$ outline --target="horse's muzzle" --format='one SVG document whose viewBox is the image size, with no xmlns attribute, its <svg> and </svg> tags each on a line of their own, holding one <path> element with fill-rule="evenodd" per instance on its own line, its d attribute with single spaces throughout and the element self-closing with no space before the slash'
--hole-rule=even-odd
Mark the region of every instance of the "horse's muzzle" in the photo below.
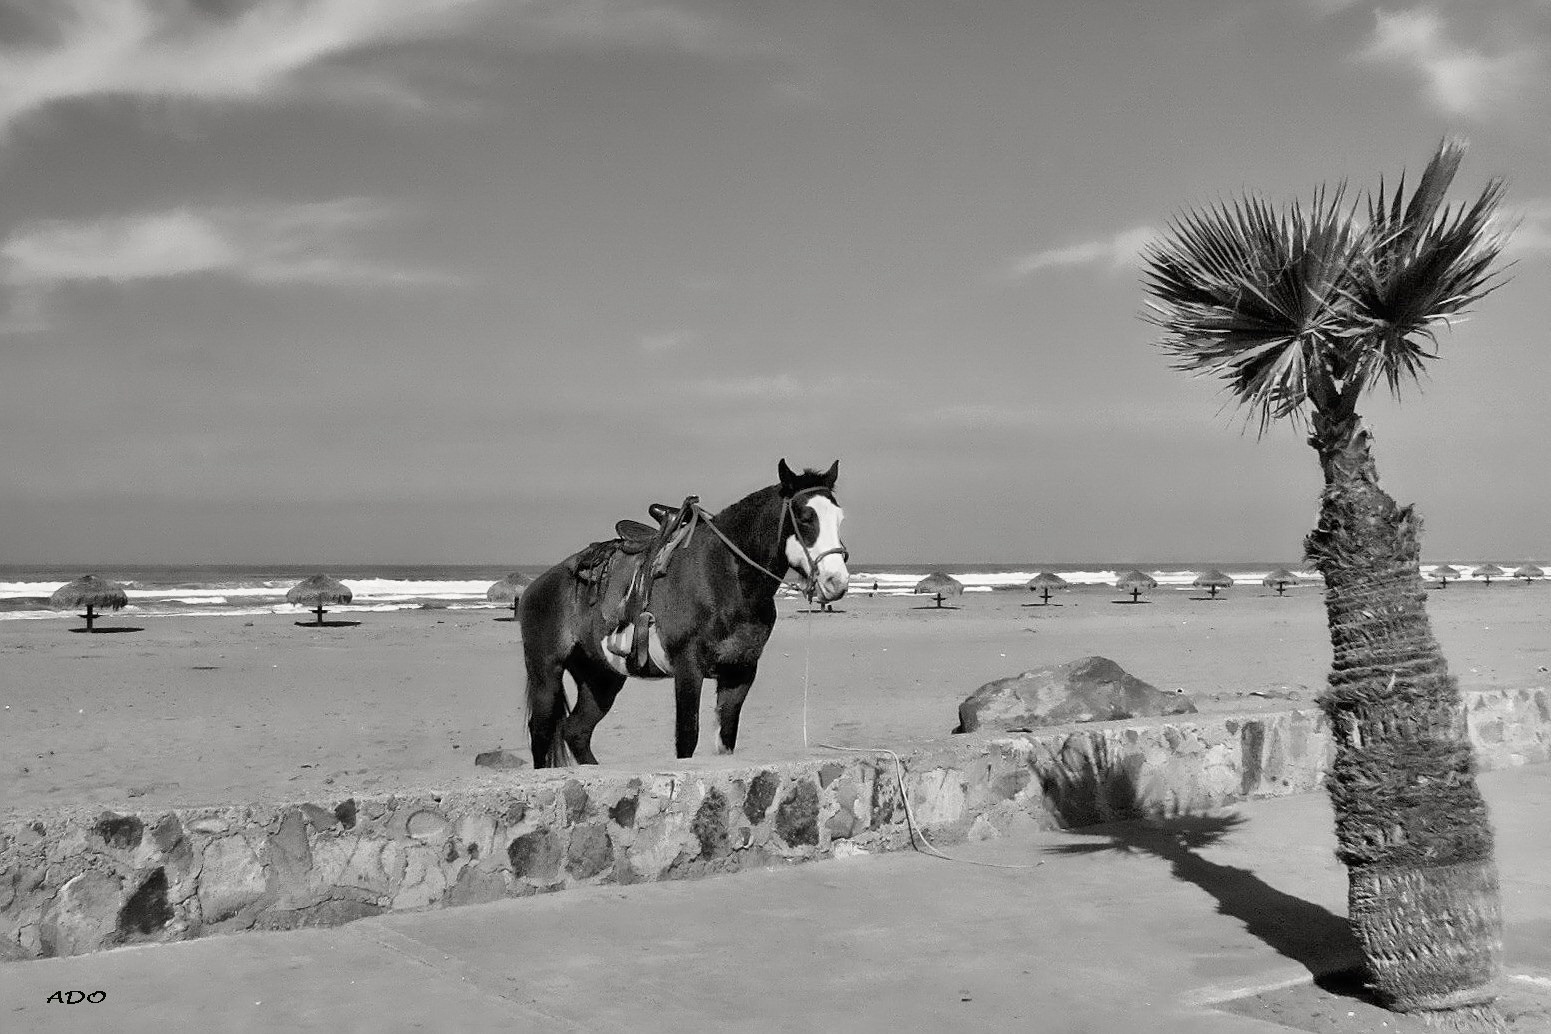
<svg viewBox="0 0 1551 1034">
<path fill-rule="evenodd" d="M 818 600 L 824 604 L 839 600 L 847 593 L 849 584 L 849 572 L 844 558 L 837 552 L 818 559 L 812 582 L 815 594 Z"/>
</svg>

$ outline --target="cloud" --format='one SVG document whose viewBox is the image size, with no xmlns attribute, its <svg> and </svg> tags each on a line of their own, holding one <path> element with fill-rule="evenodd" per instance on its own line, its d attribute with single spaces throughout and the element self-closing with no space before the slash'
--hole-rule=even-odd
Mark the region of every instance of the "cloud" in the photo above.
<svg viewBox="0 0 1551 1034">
<path fill-rule="evenodd" d="M 699 337 L 695 332 L 686 330 L 675 330 L 661 333 L 648 334 L 641 337 L 639 343 L 642 350 L 651 354 L 663 354 L 680 350 L 687 347 Z"/>
<path fill-rule="evenodd" d="M 224 103 L 270 102 L 300 97 L 424 106 L 427 99 L 399 66 L 385 67 L 360 60 L 364 52 L 420 41 L 469 37 L 518 49 L 609 47 L 665 49 L 721 57 L 743 56 L 765 50 L 726 22 L 670 4 L 625 0 L 233 0 L 227 3 L 192 0 L 38 0 L 43 6 L 10 17 L 11 39 L 0 47 L 0 134 L 25 117 L 61 100 L 109 97 Z"/>
<path fill-rule="evenodd" d="M 1534 50 L 1522 45 L 1504 48 L 1494 55 L 1459 44 L 1452 36 L 1440 11 L 1420 7 L 1396 12 L 1377 11 L 1374 34 L 1359 58 L 1406 68 L 1422 78 L 1428 102 L 1445 114 L 1480 117 L 1514 99 L 1534 77 L 1541 58 Z"/>
<path fill-rule="evenodd" d="M 1136 263 L 1145 244 L 1157 236 L 1158 231 L 1153 226 L 1142 225 L 1121 231 L 1110 237 L 1091 240 L 1063 247 L 1036 251 L 1014 260 L 1009 266 L 1008 274 L 1011 278 L 1020 279 L 1046 269 L 1079 266 L 1099 266 L 1114 270 L 1123 269 Z"/>
<path fill-rule="evenodd" d="M 1507 221 L 1511 227 L 1517 221 L 1503 254 L 1512 258 L 1521 258 L 1532 255 L 1551 254 L 1551 197 L 1526 202 L 1517 212 L 1510 215 Z"/>
<path fill-rule="evenodd" d="M 449 274 L 392 265 L 361 255 L 356 242 L 397 216 L 381 204 L 363 198 L 345 198 L 317 203 L 188 207 L 84 221 L 51 220 L 20 226 L 0 244 L 0 277 L 23 299 L 72 282 L 130 283 L 202 275 L 221 275 L 257 284 L 300 283 L 356 287 L 448 285 L 457 282 Z"/>
</svg>

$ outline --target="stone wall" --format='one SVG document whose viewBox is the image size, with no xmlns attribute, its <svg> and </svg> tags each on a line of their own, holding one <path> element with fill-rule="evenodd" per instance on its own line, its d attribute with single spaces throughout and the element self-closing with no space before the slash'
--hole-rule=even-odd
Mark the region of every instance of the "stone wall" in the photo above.
<svg viewBox="0 0 1551 1034">
<path fill-rule="evenodd" d="M 332 801 L 179 809 L 137 815 L 84 810 L 42 813 L 8 820 L 0 832 L 0 958 L 77 954 L 120 944 L 184 939 L 209 933 L 335 924 L 385 911 L 450 906 L 598 884 L 678 879 L 909 845 L 911 820 L 936 844 L 995 836 L 1022 826 L 1075 826 L 1135 815 L 1192 811 L 1250 798 L 1318 790 L 1332 746 L 1319 711 L 1304 710 L 1246 715 L 1193 715 L 1009 734 L 951 737 L 897 758 L 885 751 L 838 752 L 776 764 L 748 765 L 729 758 L 684 762 L 674 771 L 641 776 L 596 768 L 503 774 L 471 786 Z M 1485 768 L 1551 759 L 1551 700 L 1541 689 L 1467 694 L 1470 726 Z"/>
</svg>

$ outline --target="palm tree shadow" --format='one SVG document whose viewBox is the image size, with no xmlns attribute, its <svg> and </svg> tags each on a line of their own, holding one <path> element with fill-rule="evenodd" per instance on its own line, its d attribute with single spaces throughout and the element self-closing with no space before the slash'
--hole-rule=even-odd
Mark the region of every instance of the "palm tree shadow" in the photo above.
<svg viewBox="0 0 1551 1034">
<path fill-rule="evenodd" d="M 1250 870 L 1211 861 L 1200 852 L 1227 839 L 1247 821 L 1239 814 L 1180 813 L 1159 815 L 1156 805 L 1149 806 L 1140 790 L 1140 756 L 1112 758 L 1103 739 L 1093 739 L 1091 753 L 1067 749 L 1038 775 L 1048 805 L 1064 827 L 1107 838 L 1107 842 L 1068 844 L 1047 849 L 1056 854 L 1081 855 L 1115 852 L 1153 857 L 1168 863 L 1173 878 L 1192 884 L 1215 898 L 1218 913 L 1239 920 L 1247 931 L 1285 957 L 1307 968 L 1320 988 L 1332 994 L 1369 1001 L 1363 957 L 1348 920 L 1320 906 L 1274 888 Z"/>
</svg>

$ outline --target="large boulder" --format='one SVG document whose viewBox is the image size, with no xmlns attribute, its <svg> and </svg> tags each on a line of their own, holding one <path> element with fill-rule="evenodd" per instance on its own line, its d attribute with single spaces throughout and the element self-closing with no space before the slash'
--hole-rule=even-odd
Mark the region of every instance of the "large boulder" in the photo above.
<svg viewBox="0 0 1551 1034">
<path fill-rule="evenodd" d="M 1115 661 L 1092 655 L 1066 664 L 1027 671 L 984 684 L 959 706 L 960 725 L 953 732 L 966 733 L 983 729 L 1005 731 L 1084 722 L 1120 720 L 1143 716 L 1162 716 L 1197 712 L 1195 704 L 1184 694 L 1164 692 L 1127 673 Z"/>
</svg>

